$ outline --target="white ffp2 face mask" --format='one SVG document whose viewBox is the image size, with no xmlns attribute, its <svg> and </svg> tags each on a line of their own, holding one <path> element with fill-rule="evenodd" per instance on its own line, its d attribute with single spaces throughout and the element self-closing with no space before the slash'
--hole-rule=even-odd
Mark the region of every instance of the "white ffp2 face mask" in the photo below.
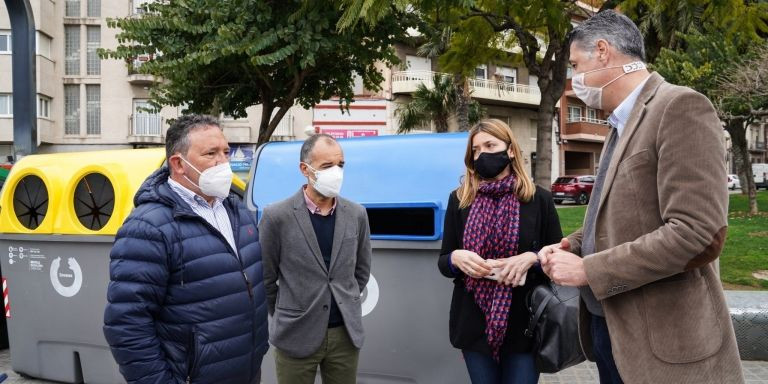
<svg viewBox="0 0 768 384">
<path fill-rule="evenodd" d="M 310 180 L 315 190 L 322 195 L 326 197 L 331 198 L 338 196 L 343 182 L 343 170 L 340 166 L 335 166 L 322 170 L 316 170 L 308 164 L 305 163 L 310 170 L 315 174 L 315 181 Z"/>
<path fill-rule="evenodd" d="M 229 163 L 222 163 L 207 169 L 201 172 L 183 157 L 179 157 L 196 171 L 200 174 L 197 186 L 199 187 L 202 193 L 208 196 L 222 198 L 227 198 L 230 191 L 232 179 L 232 171 Z M 194 184 L 188 177 L 184 176 L 189 181 Z"/>
<path fill-rule="evenodd" d="M 625 75 L 646 68 L 645 63 L 638 61 L 623 65 L 601 68 L 577 74 L 572 77 L 572 88 L 576 96 L 580 99 L 589 107 L 597 109 L 602 109 L 602 90 L 606 87 Z M 612 80 L 600 87 L 592 87 L 584 85 L 584 78 L 586 74 L 608 69 L 618 68 L 622 67 L 624 72 Z"/>
</svg>

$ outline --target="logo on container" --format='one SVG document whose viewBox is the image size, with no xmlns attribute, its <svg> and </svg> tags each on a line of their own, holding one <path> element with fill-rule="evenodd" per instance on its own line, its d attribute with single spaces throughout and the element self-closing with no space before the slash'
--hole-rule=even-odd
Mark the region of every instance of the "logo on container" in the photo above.
<svg viewBox="0 0 768 384">
<path fill-rule="evenodd" d="M 50 268 L 50 276 L 53 287 L 58 294 L 65 297 L 72 297 L 78 293 L 82 285 L 83 277 L 81 268 L 76 260 L 72 257 L 67 258 L 67 263 L 70 271 L 60 271 L 61 257 L 56 257 L 53 261 Z M 69 283 L 66 285 L 63 283 Z"/>
</svg>

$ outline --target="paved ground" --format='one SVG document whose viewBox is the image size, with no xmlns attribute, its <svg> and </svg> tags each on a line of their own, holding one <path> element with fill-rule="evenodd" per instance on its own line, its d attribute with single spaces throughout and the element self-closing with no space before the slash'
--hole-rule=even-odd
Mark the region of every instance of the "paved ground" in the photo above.
<svg viewBox="0 0 768 384">
<path fill-rule="evenodd" d="M 594 363 L 583 363 L 554 375 L 541 375 L 540 384 L 584 384 L 588 383 L 593 384 L 599 382 L 597 370 Z M 768 362 L 756 361 L 743 361 L 742 364 L 746 384 L 768 384 Z"/>
<path fill-rule="evenodd" d="M 594 363 L 583 363 L 556 374 L 550 375 L 542 375 L 539 384 L 591 384 L 598 383 L 598 376 Z M 746 382 L 746 384 L 768 384 L 768 362 L 744 361 L 743 365 Z M 54 383 L 50 381 L 22 378 L 11 370 L 9 349 L 0 351 L 0 373 L 6 373 L 9 377 L 3 384 L 41 384 Z"/>
</svg>

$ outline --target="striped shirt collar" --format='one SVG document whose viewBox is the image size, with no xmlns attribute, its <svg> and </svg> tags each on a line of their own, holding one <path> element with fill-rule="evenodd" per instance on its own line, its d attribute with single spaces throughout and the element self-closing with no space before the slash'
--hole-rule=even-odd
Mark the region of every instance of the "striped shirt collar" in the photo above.
<svg viewBox="0 0 768 384">
<path fill-rule="evenodd" d="M 227 210 L 223 203 L 224 199 L 216 197 L 212 206 L 203 198 L 169 177 L 168 182 L 169 187 L 185 202 L 188 204 L 192 211 L 208 223 L 220 233 L 226 240 L 236 255 L 239 254 L 231 221 Z"/>
<path fill-rule="evenodd" d="M 168 183 L 172 190 L 177 193 L 180 197 L 192 207 L 196 205 L 204 206 L 209 208 L 214 207 L 222 203 L 224 199 L 218 197 L 214 197 L 214 201 L 213 205 L 209 204 L 203 197 L 192 191 L 176 181 L 169 177 L 168 179 Z"/>
<path fill-rule="evenodd" d="M 321 209 L 312 201 L 307 192 L 307 185 L 304 185 L 303 187 L 305 202 L 308 209 L 311 214 L 315 214 L 323 216 L 327 216 L 332 215 L 335 211 L 337 204 L 337 200 L 335 197 L 333 200 L 333 204 L 328 214 L 324 215 L 321 213 Z"/>
</svg>

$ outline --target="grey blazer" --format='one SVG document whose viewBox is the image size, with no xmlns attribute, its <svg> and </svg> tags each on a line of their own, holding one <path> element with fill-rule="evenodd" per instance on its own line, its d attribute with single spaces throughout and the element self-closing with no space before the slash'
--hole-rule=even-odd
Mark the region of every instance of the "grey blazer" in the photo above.
<svg viewBox="0 0 768 384">
<path fill-rule="evenodd" d="M 330 313 L 331 293 L 336 300 L 349 335 L 356 348 L 362 348 L 364 337 L 362 323 L 361 294 L 369 279 L 371 259 L 370 233 L 366 211 L 361 205 L 337 196 L 336 217 L 330 267 L 326 268 L 304 198 L 303 189 L 291 197 L 266 207 L 259 225 L 265 283 L 269 313 L 272 317 L 269 331 L 271 344 L 290 356 L 297 358 L 307 357 L 317 351 L 325 337 Z"/>
</svg>

